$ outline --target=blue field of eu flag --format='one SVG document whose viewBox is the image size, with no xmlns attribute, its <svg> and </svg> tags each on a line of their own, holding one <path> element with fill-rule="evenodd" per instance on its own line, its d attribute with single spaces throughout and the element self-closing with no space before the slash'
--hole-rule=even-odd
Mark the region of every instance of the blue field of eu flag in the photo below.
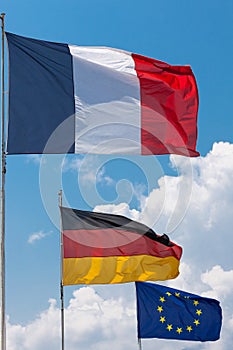
<svg viewBox="0 0 233 350">
<path fill-rule="evenodd" d="M 159 338 L 183 340 L 202 341 L 214 341 L 219 339 L 222 321 L 222 311 L 218 301 L 213 299 L 203 297 L 182 291 L 152 283 L 136 282 L 137 308 L 138 330 L 138 338 Z"/>
</svg>

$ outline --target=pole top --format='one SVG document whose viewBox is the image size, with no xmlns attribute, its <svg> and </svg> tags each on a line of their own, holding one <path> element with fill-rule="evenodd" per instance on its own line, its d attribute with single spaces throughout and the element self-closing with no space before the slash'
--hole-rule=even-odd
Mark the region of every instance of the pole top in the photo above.
<svg viewBox="0 0 233 350">
<path fill-rule="evenodd" d="M 3 32 L 4 30 L 4 21 L 5 13 L 1 13 L 0 18 L 1 18 L 2 26 L 1 25 Z"/>
</svg>

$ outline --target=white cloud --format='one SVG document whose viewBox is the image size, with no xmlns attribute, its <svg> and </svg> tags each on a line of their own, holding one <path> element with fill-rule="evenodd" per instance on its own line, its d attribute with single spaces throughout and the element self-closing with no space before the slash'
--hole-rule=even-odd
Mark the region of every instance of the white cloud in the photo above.
<svg viewBox="0 0 233 350">
<path fill-rule="evenodd" d="M 63 170 L 66 171 L 72 170 L 77 172 L 78 179 L 80 184 L 85 181 L 86 186 L 92 186 L 97 183 L 101 183 L 105 185 L 113 185 L 115 182 L 110 176 L 106 175 L 106 171 L 104 166 L 105 162 L 105 157 L 103 162 L 100 158 L 92 155 L 88 155 L 84 157 L 78 156 L 70 161 L 66 158 L 64 165 Z"/>
<path fill-rule="evenodd" d="M 134 302 L 126 303 L 123 299 L 112 298 L 105 300 L 90 287 L 85 287 L 75 291 L 65 311 L 65 336 L 66 348 L 70 350 L 74 350 L 78 348 L 97 349 L 108 349 L 110 345 L 113 350 L 123 349 L 126 348 L 131 349 L 135 348 L 136 342 L 135 317 L 135 311 Z M 10 350 L 40 350 L 43 348 L 53 350 L 57 350 L 60 346 L 60 311 L 55 301 L 51 299 L 49 308 L 40 314 L 37 319 L 25 326 L 17 325 L 11 325 L 9 320 L 7 326 L 7 349 Z"/>
<path fill-rule="evenodd" d="M 94 211 L 99 212 L 103 212 L 121 215 L 125 216 L 137 221 L 139 218 L 140 217 L 140 213 L 135 209 L 130 209 L 128 204 L 126 203 L 121 203 L 117 205 L 112 204 L 106 205 L 99 205 L 94 208 Z"/>
<path fill-rule="evenodd" d="M 26 163 L 33 163 L 37 165 L 40 165 L 42 161 L 45 165 L 46 161 L 46 158 L 41 155 L 37 154 L 39 155 L 35 154 L 29 154 L 31 155 L 27 155 L 26 161 L 28 162 Z"/>
<path fill-rule="evenodd" d="M 40 240 L 51 234 L 51 232 L 45 233 L 43 231 L 39 231 L 39 232 L 32 233 L 29 237 L 27 242 L 30 244 L 34 244 L 35 242 Z"/>
<path fill-rule="evenodd" d="M 216 265 L 210 270 L 202 274 L 201 277 L 202 281 L 207 284 L 212 288 L 212 292 L 211 290 L 206 292 L 206 294 L 209 293 L 207 294 L 213 293 L 213 298 L 225 298 L 229 296 L 231 297 L 233 288 L 233 268 L 232 270 L 224 271 L 222 267 L 218 265 Z"/>
</svg>

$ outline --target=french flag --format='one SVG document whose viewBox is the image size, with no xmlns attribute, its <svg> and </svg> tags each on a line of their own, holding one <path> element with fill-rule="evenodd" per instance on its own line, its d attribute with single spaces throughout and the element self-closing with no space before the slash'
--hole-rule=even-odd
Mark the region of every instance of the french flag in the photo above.
<svg viewBox="0 0 233 350">
<path fill-rule="evenodd" d="M 44 153 L 59 154 L 74 153 L 150 155 L 155 154 L 178 154 L 192 157 L 200 155 L 196 150 L 198 101 L 198 93 L 194 74 L 189 66 L 173 66 L 157 60 L 122 50 L 105 47 L 85 47 L 44 41 L 20 36 L 10 33 L 6 33 L 9 53 L 9 113 L 7 143 L 7 154 L 39 154 Z"/>
</svg>

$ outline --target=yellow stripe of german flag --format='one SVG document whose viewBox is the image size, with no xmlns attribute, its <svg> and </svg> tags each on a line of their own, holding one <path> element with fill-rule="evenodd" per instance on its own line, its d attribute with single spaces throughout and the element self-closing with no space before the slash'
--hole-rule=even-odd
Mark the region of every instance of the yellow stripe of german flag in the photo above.
<svg viewBox="0 0 233 350">
<path fill-rule="evenodd" d="M 148 255 L 136 255 L 132 256 L 120 256 L 98 257 L 67 258 L 63 259 L 63 285 L 86 284 L 108 284 L 123 283 L 137 281 L 152 281 L 172 279 L 178 276 L 179 272 L 179 260 L 172 256 L 162 258 Z"/>
</svg>

